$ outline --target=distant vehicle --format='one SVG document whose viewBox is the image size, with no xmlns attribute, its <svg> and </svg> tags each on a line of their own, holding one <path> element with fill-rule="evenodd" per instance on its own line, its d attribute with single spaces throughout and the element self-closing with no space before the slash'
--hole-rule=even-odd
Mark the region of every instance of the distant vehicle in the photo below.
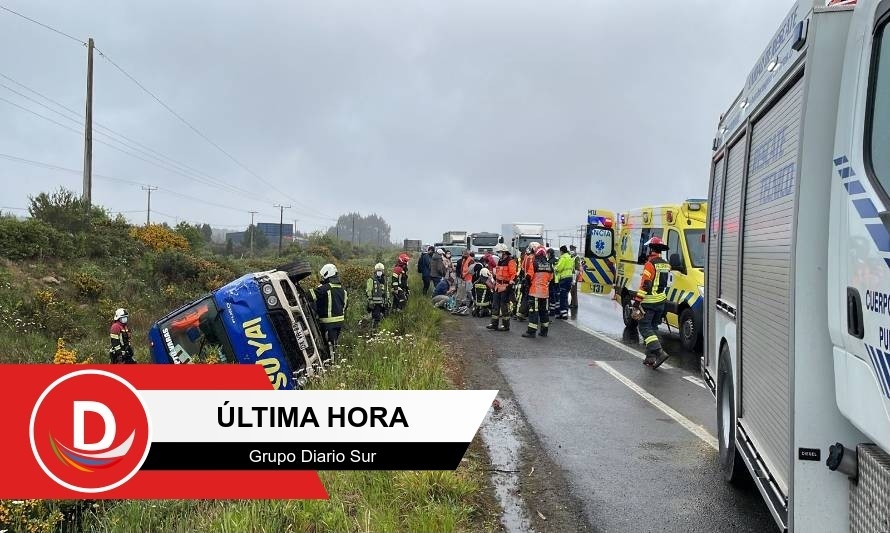
<svg viewBox="0 0 890 533">
<path fill-rule="evenodd" d="M 148 334 L 153 362 L 161 364 L 203 363 L 211 359 L 216 363 L 261 364 L 274 388 L 290 390 L 301 388 L 305 378 L 323 370 L 325 364 L 330 358 L 329 347 L 322 334 L 312 301 L 298 282 L 313 273 L 307 261 L 298 262 L 272 270 L 247 274 L 166 315 L 151 326 Z"/>
<path fill-rule="evenodd" d="M 528 246 L 532 242 L 539 242 L 544 245 L 544 225 L 539 223 L 511 223 L 509 224 L 503 224 L 500 241 L 506 244 L 510 247 L 511 254 L 517 258 Z"/>
<path fill-rule="evenodd" d="M 794 533 L 887 531 L 890 496 L 890 246 L 890 2 L 873 0 L 827 4 L 826 0 L 798 0 L 748 70 L 740 92 L 720 116 L 712 142 L 705 301 L 705 348 L 701 363 L 703 376 L 715 396 L 719 468 L 727 482 L 753 480 L 780 529 Z"/>
<path fill-rule="evenodd" d="M 403 250 L 410 252 L 423 252 L 422 242 L 421 240 L 417 240 L 405 239 L 404 241 Z"/>
<path fill-rule="evenodd" d="M 578 287 L 581 292 L 592 293 L 598 295 L 607 295 L 611 294 L 615 279 L 616 270 L 613 244 L 616 225 L 615 214 L 611 211 L 600 209 L 592 209 L 588 211 L 586 224 L 581 276 Z"/>
<path fill-rule="evenodd" d="M 636 323 L 630 316 L 630 304 L 637 291 L 641 275 L 649 253 L 644 243 L 652 237 L 660 237 L 669 247 L 668 258 L 671 268 L 667 289 L 667 310 L 664 320 L 669 326 L 679 330 L 683 347 L 693 352 L 701 348 L 703 336 L 703 314 L 702 307 L 704 290 L 705 238 L 707 204 L 705 200 L 689 199 L 681 204 L 644 207 L 619 215 L 620 227 L 618 238 L 616 272 L 613 297 L 622 304 L 622 312 L 625 325 L 636 328 Z"/>
<path fill-rule="evenodd" d="M 466 247 L 467 243 L 467 231 L 448 231 L 443 234 L 443 238 L 442 243 L 448 245 L 454 245 L 461 244 Z"/>
<path fill-rule="evenodd" d="M 496 233 L 480 232 L 469 234 L 467 241 L 467 247 L 475 257 L 481 257 L 486 252 L 493 252 L 494 247 L 499 243 L 500 234 Z"/>
</svg>

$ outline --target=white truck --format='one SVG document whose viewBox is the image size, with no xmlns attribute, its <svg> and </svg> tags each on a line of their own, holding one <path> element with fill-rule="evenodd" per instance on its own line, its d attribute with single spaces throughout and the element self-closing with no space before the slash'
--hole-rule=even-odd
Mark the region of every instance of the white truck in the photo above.
<svg viewBox="0 0 890 533">
<path fill-rule="evenodd" d="M 849 2 L 798 0 L 748 75 L 743 90 L 720 119 L 713 145 L 708 228 L 705 300 L 706 335 L 701 373 L 716 397 L 720 469 L 730 483 L 749 472 L 781 530 L 795 532 L 876 532 L 890 529 L 890 283 L 890 5 L 890 0 Z"/>
<path fill-rule="evenodd" d="M 519 257 L 520 253 L 524 251 L 531 242 L 539 242 L 544 245 L 544 225 L 539 223 L 511 223 L 502 225 L 501 241 L 510 247 L 511 254 L 515 257 Z"/>
<path fill-rule="evenodd" d="M 467 231 L 448 231 L 443 234 L 443 239 L 442 244 L 447 245 L 467 245 Z"/>
<path fill-rule="evenodd" d="M 494 247 L 499 243 L 500 236 L 498 233 L 484 232 L 476 232 L 468 235 L 467 240 L 467 247 L 474 256 L 475 257 L 480 257 L 487 252 L 493 252 Z"/>
</svg>

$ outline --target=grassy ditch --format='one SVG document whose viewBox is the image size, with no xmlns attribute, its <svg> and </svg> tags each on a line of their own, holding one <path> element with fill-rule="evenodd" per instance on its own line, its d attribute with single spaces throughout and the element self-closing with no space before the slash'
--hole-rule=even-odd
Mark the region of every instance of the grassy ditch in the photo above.
<svg viewBox="0 0 890 533">
<path fill-rule="evenodd" d="M 223 501 L 201 500 L 119 501 L 78 502 L 67 505 L 62 502 L 0 502 L 0 530 L 21 531 L 91 531 L 114 532 L 151 531 L 276 531 L 476 531 L 498 529 L 498 517 L 495 504 L 487 497 L 484 458 L 468 453 L 467 458 L 456 471 L 326 471 L 319 474 L 331 498 L 325 501 L 277 500 L 241 500 Z M 420 296 L 419 286 L 413 286 L 413 296 L 406 310 L 391 315 L 382 322 L 378 332 L 372 332 L 359 325 L 364 314 L 364 299 L 355 288 L 336 363 L 322 376 L 310 382 L 309 387 L 317 389 L 445 389 L 453 388 L 447 376 L 447 356 L 438 340 L 442 311 L 432 308 L 427 297 Z"/>
</svg>

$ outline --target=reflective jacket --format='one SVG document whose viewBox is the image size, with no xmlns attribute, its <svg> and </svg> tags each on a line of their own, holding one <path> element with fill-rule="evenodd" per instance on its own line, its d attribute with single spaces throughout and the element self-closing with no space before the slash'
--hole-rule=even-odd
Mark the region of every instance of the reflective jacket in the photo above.
<svg viewBox="0 0 890 533">
<path fill-rule="evenodd" d="M 555 267 L 555 280 L 557 283 L 564 279 L 573 277 L 574 261 L 569 253 L 565 253 L 560 256 Z"/>
<path fill-rule="evenodd" d="M 324 324 L 335 324 L 345 322 L 345 313 L 348 302 L 348 297 L 347 292 L 340 283 L 339 277 L 334 276 L 314 289 L 311 294 L 316 303 L 316 309 L 319 317 L 319 321 Z"/>
<path fill-rule="evenodd" d="M 460 265 L 460 274 L 463 280 L 467 282 L 472 282 L 474 273 L 472 268 L 473 264 L 474 266 L 475 260 L 472 255 L 462 258 Z"/>
<path fill-rule="evenodd" d="M 384 304 L 388 301 L 389 289 L 384 276 L 377 276 L 375 275 L 368 279 L 366 283 L 366 294 L 369 304 Z"/>
<path fill-rule="evenodd" d="M 670 264 L 662 259 L 660 254 L 654 253 L 650 255 L 648 260 L 644 267 L 638 291 L 634 299 L 639 302 L 652 304 L 664 302 L 666 300 L 669 274 L 671 270 Z"/>
<path fill-rule="evenodd" d="M 508 258 L 499 260 L 494 272 L 495 280 L 495 292 L 501 292 L 505 291 L 516 276 L 517 272 L 516 268 L 516 264 L 512 257 L 506 257 Z"/>
<path fill-rule="evenodd" d="M 542 247 L 534 254 L 533 263 L 533 275 L 529 292 L 529 297 L 540 298 L 549 298 L 549 285 L 553 278 L 553 269 L 548 257 L 547 251 Z"/>
</svg>

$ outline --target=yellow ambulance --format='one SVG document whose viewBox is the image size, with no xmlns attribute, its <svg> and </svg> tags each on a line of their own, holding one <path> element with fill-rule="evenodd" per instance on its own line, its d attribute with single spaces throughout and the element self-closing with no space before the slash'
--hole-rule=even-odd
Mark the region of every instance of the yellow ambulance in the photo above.
<svg viewBox="0 0 890 533">
<path fill-rule="evenodd" d="M 623 320 L 627 327 L 636 327 L 636 323 L 630 316 L 630 304 L 638 289 L 641 275 L 649 252 L 644 243 L 654 236 L 660 237 L 669 247 L 666 258 L 671 265 L 665 321 L 669 327 L 679 331 L 683 347 L 692 351 L 700 350 L 702 343 L 702 327 L 704 283 L 704 271 L 706 256 L 706 223 L 707 201 L 699 199 L 688 199 L 680 204 L 643 207 L 619 215 L 619 228 L 616 240 L 616 272 L 612 298 L 622 303 Z"/>
<path fill-rule="evenodd" d="M 585 233 L 584 250 L 578 284 L 579 291 L 608 297 L 612 290 L 615 279 L 615 262 L 613 241 L 614 235 L 613 228 L 617 226 L 614 212 L 601 209 L 589 209 Z"/>
</svg>

